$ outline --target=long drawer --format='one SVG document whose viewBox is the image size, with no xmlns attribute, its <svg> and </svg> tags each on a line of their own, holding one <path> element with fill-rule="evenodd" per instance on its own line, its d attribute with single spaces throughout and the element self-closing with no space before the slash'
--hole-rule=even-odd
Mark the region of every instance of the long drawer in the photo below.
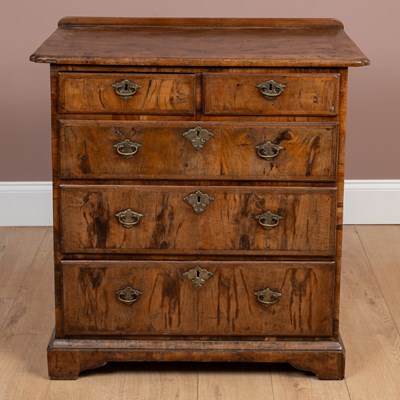
<svg viewBox="0 0 400 400">
<path fill-rule="evenodd" d="M 340 74 L 239 74 L 217 73 L 204 73 L 204 113 L 210 115 L 309 115 L 334 116 L 338 114 Z"/>
<path fill-rule="evenodd" d="M 60 121 L 60 173 L 62 178 L 87 179 L 210 179 L 260 180 L 334 181 L 336 177 L 337 123 L 238 123 L 199 122 L 138 122 L 104 121 Z"/>
<path fill-rule="evenodd" d="M 179 74 L 101 73 L 59 73 L 59 113 L 105 113 L 128 114 L 148 114 L 193 115 L 195 111 L 195 74 Z"/>
<path fill-rule="evenodd" d="M 233 187 L 209 186 L 94 185 L 61 185 L 60 210 L 61 214 L 62 250 L 66 253 L 123 253 L 148 254 L 152 253 L 173 254 L 244 254 L 279 255 L 333 255 L 335 250 L 335 208 L 336 192 L 334 188 Z"/>
<path fill-rule="evenodd" d="M 227 335 L 249 335 L 253 336 L 276 335 L 282 336 L 295 335 L 330 335 L 332 331 L 332 305 L 334 293 L 334 262 L 304 262 L 245 262 L 182 262 L 90 261 L 85 262 L 63 261 L 62 266 L 64 310 L 63 320 L 65 334 L 96 335 Z"/>
</svg>

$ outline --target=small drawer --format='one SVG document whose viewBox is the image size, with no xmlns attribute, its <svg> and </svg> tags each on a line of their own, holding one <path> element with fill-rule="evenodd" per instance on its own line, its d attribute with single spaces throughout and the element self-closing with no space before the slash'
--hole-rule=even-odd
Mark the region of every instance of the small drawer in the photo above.
<svg viewBox="0 0 400 400">
<path fill-rule="evenodd" d="M 210 336 L 215 335 L 270 336 L 328 336 L 332 334 L 332 306 L 334 299 L 334 262 L 209 262 L 85 261 L 63 261 L 62 266 L 63 296 L 64 300 L 63 319 L 65 334 L 78 335 L 173 335 Z"/>
<path fill-rule="evenodd" d="M 335 250 L 335 230 L 336 190 L 332 188 L 299 188 L 214 186 L 90 185 L 61 185 L 61 239 L 63 252 L 70 253 L 169 254 L 188 254 L 299 255 L 333 255 Z"/>
<path fill-rule="evenodd" d="M 128 73 L 124 74 L 100 73 L 93 74 L 85 73 L 59 73 L 59 113 L 90 113 L 143 114 L 192 115 L 195 111 L 195 74 L 134 74 Z"/>
<path fill-rule="evenodd" d="M 182 180 L 193 179 L 202 180 L 206 179 L 284 181 L 334 181 L 336 177 L 336 161 L 338 128 L 336 123 L 230 123 L 194 121 L 190 122 L 145 122 L 95 121 L 60 121 L 60 153 L 61 179 L 171 179 Z"/>
<path fill-rule="evenodd" d="M 216 73 L 205 73 L 203 77 L 204 89 L 204 113 L 208 115 L 300 115 L 333 116 L 338 115 L 339 93 L 339 74 L 238 74 Z"/>
</svg>

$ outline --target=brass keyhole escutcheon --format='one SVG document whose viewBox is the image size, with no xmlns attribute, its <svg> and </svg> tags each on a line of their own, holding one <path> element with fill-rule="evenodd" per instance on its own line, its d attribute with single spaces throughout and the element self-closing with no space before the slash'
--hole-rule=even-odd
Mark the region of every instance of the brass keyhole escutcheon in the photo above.
<svg viewBox="0 0 400 400">
<path fill-rule="evenodd" d="M 187 271 L 183 273 L 183 276 L 187 278 L 192 282 L 193 286 L 197 288 L 201 288 L 208 279 L 213 276 L 213 273 L 204 268 L 199 267 L 201 266 L 196 266 L 196 267 Z"/>
<path fill-rule="evenodd" d="M 191 194 L 185 197 L 183 200 L 192 206 L 195 212 L 195 213 L 200 214 L 204 212 L 206 207 L 212 202 L 214 201 L 214 198 L 200 191 Z"/>
<path fill-rule="evenodd" d="M 268 81 L 261 83 L 257 84 L 256 86 L 264 97 L 270 100 L 274 99 L 280 95 L 281 95 L 284 90 L 286 86 L 285 84 L 276 82 L 277 81 L 272 80 L 268 80 Z"/>
<path fill-rule="evenodd" d="M 204 145 L 207 141 L 213 137 L 213 133 L 199 126 L 196 126 L 196 127 L 189 130 L 183 133 L 182 135 L 191 142 L 192 146 L 197 150 L 199 150 L 203 149 Z"/>
<path fill-rule="evenodd" d="M 115 83 L 111 86 L 115 89 L 116 94 L 118 94 L 121 98 L 126 99 L 130 98 L 131 97 L 136 94 L 137 90 L 142 86 L 140 85 L 132 82 L 127 79 Z"/>
</svg>

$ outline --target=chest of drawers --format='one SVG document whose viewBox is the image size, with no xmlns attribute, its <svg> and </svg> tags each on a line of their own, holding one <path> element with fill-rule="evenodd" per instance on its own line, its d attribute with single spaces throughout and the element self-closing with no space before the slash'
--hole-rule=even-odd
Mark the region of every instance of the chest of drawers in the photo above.
<svg viewBox="0 0 400 400">
<path fill-rule="evenodd" d="M 160 19 L 68 17 L 61 20 L 55 33 L 31 56 L 31 61 L 51 63 L 52 127 L 54 197 L 54 239 L 56 327 L 48 348 L 49 376 L 55 379 L 75 379 L 82 370 L 98 367 L 110 361 L 219 361 L 288 362 L 300 369 L 312 371 L 321 379 L 341 379 L 344 374 L 344 348 L 339 335 L 339 294 L 340 286 L 347 67 L 367 65 L 368 60 L 347 36 L 340 21 L 324 19 Z"/>
</svg>

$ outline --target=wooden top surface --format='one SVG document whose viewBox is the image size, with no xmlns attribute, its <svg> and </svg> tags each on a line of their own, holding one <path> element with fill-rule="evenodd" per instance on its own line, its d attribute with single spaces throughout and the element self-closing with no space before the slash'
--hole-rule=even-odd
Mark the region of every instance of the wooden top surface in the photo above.
<svg viewBox="0 0 400 400">
<path fill-rule="evenodd" d="M 283 67 L 287 66 L 310 67 L 340 67 L 369 65 L 369 60 L 346 34 L 340 21 L 333 19 L 284 19 L 172 18 L 107 18 L 67 17 L 59 21 L 59 27 L 30 58 L 34 62 L 61 64 L 122 65 L 199 66 L 234 66 Z"/>
</svg>

